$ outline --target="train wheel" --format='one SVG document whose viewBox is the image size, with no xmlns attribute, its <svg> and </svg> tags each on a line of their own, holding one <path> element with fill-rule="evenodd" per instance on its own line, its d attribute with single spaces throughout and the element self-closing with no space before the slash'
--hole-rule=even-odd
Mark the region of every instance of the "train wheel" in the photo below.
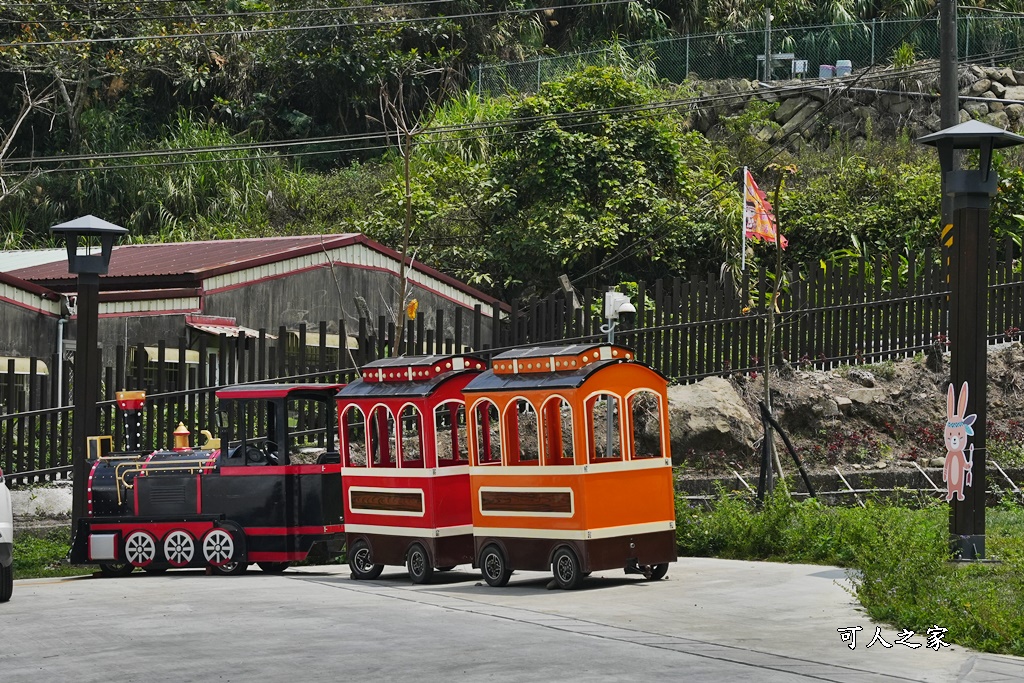
<svg viewBox="0 0 1024 683">
<path fill-rule="evenodd" d="M 107 577 L 121 577 L 128 576 L 134 570 L 134 566 L 126 561 L 121 563 L 99 563 L 100 574 Z"/>
<path fill-rule="evenodd" d="M 651 567 L 651 574 L 648 580 L 654 581 L 659 580 L 665 577 L 667 573 L 668 569 L 668 563 L 661 563 L 663 564 L 658 564 Z"/>
<path fill-rule="evenodd" d="M 221 528 L 215 528 L 208 531 L 203 537 L 202 546 L 204 558 L 209 564 L 216 567 L 222 566 L 232 561 L 235 553 L 235 544 L 231 533 Z"/>
<path fill-rule="evenodd" d="M 13 564 L 5 567 L 0 563 L 0 603 L 9 601 L 13 592 Z"/>
<path fill-rule="evenodd" d="M 570 590 L 578 588 L 583 578 L 583 574 L 581 570 L 580 563 L 575 554 L 571 549 L 563 547 L 556 551 L 553 560 L 553 572 L 556 583 L 561 589 Z"/>
<path fill-rule="evenodd" d="M 371 580 L 377 578 L 383 570 L 384 566 L 380 564 L 374 564 L 372 560 L 372 554 L 369 545 L 363 540 L 357 540 L 349 550 L 349 555 L 348 559 L 353 578 L 360 580 Z"/>
<path fill-rule="evenodd" d="M 410 577 L 414 583 L 419 584 L 429 583 L 434 570 L 426 550 L 421 544 L 417 543 L 411 546 L 407 554 L 407 569 Z"/>
<path fill-rule="evenodd" d="M 165 537 L 163 544 L 164 557 L 173 567 L 184 567 L 191 563 L 195 555 L 195 542 L 191 534 L 183 530 L 174 530 Z"/>
<path fill-rule="evenodd" d="M 504 554 L 498 546 L 492 544 L 487 546 L 482 552 L 480 560 L 480 566 L 482 575 L 487 584 L 493 587 L 501 587 L 506 585 L 511 577 L 512 571 L 508 566 L 507 561 Z"/>
<path fill-rule="evenodd" d="M 266 573 L 277 574 L 284 572 L 291 564 L 290 562 L 258 562 L 257 564 L 262 571 Z"/>
<path fill-rule="evenodd" d="M 144 567 L 153 561 L 156 556 L 156 541 L 153 535 L 145 531 L 134 531 L 126 538 L 124 556 L 133 566 Z"/>
</svg>

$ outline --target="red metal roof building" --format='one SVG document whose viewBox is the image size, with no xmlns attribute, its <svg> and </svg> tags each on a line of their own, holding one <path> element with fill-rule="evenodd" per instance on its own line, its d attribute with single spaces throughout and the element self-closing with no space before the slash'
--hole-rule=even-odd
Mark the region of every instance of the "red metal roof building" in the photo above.
<svg viewBox="0 0 1024 683">
<path fill-rule="evenodd" d="M 318 342 L 317 324 L 322 320 L 330 321 L 331 346 L 339 346 L 338 321 L 343 319 L 350 334 L 356 332 L 360 317 L 368 317 L 373 324 L 396 305 L 402 259 L 399 253 L 360 234 L 347 233 L 179 243 L 123 245 L 114 248 L 108 273 L 100 279 L 100 343 L 106 348 L 165 342 L 170 348 L 187 329 L 192 341 L 202 333 L 252 334 L 264 327 L 272 338 L 282 325 L 294 331 L 304 322 Z M 0 329 L 11 329 L 11 324 L 24 324 L 24 315 L 33 315 L 32 334 L 17 341 L 0 332 L 0 355 L 49 358 L 56 348 L 57 319 L 69 308 L 60 301 L 68 296 L 73 305 L 77 279 L 67 271 L 67 256 L 41 251 L 0 254 L 0 296 Z M 503 308 L 497 300 L 426 265 L 405 259 L 410 298 L 415 298 L 426 320 L 432 321 L 436 309 L 445 310 L 446 327 L 452 327 L 456 307 L 464 309 L 464 338 L 468 340 L 474 307 L 482 309 L 485 339 L 495 310 Z"/>
</svg>

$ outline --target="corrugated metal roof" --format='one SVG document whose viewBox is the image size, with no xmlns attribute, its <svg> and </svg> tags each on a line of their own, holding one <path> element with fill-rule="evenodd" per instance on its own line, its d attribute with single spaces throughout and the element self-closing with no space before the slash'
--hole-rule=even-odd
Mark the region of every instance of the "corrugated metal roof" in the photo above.
<svg viewBox="0 0 1024 683">
<path fill-rule="evenodd" d="M 340 233 L 323 235 L 309 235 L 175 243 L 145 244 L 115 246 L 108 272 L 103 278 L 103 290 L 118 291 L 200 287 L 203 281 L 220 276 L 354 245 L 358 245 L 378 254 L 387 262 L 401 262 L 401 254 L 358 233 Z M 73 291 L 76 277 L 68 272 L 65 250 L 22 252 L 39 256 L 10 257 L 11 270 L 7 271 L 7 275 L 59 291 Z M 412 271 L 439 281 L 442 290 L 447 286 L 481 302 L 507 310 L 507 306 L 493 297 L 413 259 L 405 257 Z M 33 259 L 20 262 L 16 258 Z"/>
<path fill-rule="evenodd" d="M 172 243 L 125 245 L 114 247 L 107 277 L 144 277 L 166 275 L 197 274 L 216 269 L 238 266 L 254 261 L 268 259 L 275 261 L 289 258 L 297 251 L 304 251 L 358 236 L 357 234 L 338 234 L 334 235 L 314 235 Z M 26 280 L 69 280 L 75 277 L 68 273 L 65 250 L 57 250 L 58 258 L 10 270 L 11 274 Z"/>
</svg>

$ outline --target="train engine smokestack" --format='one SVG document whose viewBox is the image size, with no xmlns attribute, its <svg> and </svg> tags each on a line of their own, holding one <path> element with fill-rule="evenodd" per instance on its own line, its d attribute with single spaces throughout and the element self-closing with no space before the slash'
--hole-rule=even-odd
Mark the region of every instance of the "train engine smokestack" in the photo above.
<svg viewBox="0 0 1024 683">
<path fill-rule="evenodd" d="M 117 403 L 123 414 L 124 426 L 124 449 L 128 452 L 136 452 L 142 450 L 142 414 L 146 400 L 146 391 L 120 391 L 116 393 Z"/>
</svg>

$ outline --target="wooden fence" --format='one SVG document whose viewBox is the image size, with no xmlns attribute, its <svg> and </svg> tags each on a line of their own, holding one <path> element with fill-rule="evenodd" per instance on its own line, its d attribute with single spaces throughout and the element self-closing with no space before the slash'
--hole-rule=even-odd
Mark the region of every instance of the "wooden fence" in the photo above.
<svg viewBox="0 0 1024 683">
<path fill-rule="evenodd" d="M 350 382 L 357 367 L 376 358 L 401 354 L 474 352 L 485 357 L 518 345 L 572 343 L 607 339 L 602 312 L 603 289 L 587 289 L 577 294 L 556 293 L 542 300 L 513 302 L 505 313 L 496 306 L 491 315 L 502 320 L 486 338 L 482 333 L 483 312 L 477 307 L 463 337 L 463 310 L 407 321 L 402 337 L 388 320 L 360 320 L 356 329 L 348 330 L 344 320 L 301 329 L 292 338 L 318 340 L 318 345 L 287 346 L 288 330 L 280 327 L 275 336 L 261 329 L 258 337 L 201 337 L 198 343 L 198 363 L 188 363 L 184 335 L 170 347 L 160 340 L 154 360 L 141 343 L 131 352 L 120 346 L 100 363 L 103 400 L 98 408 L 101 433 L 111 433 L 121 444 L 121 427 L 113 400 L 116 389 L 145 389 L 150 396 L 143 443 L 153 448 L 168 447 L 179 420 L 195 435 L 199 429 L 216 430 L 216 387 L 245 382 L 281 381 Z M 915 354 L 937 345 L 947 349 L 949 296 L 946 269 L 931 252 L 920 258 L 892 253 L 886 257 L 819 263 L 803 271 L 787 273 L 777 304 L 774 364 L 824 368 L 842 364 L 872 363 Z M 639 358 L 675 381 L 686 382 L 709 376 L 764 371 L 762 354 L 772 279 L 764 268 L 733 276 L 662 280 L 638 284 L 632 295 L 638 313 L 616 329 L 616 341 L 634 347 Z M 4 414 L 0 414 L 0 467 L 17 483 L 56 479 L 69 473 L 72 411 L 68 406 L 74 379 L 66 363 L 58 374 L 56 358 L 49 358 L 47 375 L 36 360 L 27 374 L 17 374 L 12 360 L 0 373 Z M 1009 239 L 990 252 L 988 341 L 992 343 L 1019 339 L 1024 322 L 1024 274 Z M 338 331 L 338 349 L 327 346 L 329 328 Z"/>
</svg>

